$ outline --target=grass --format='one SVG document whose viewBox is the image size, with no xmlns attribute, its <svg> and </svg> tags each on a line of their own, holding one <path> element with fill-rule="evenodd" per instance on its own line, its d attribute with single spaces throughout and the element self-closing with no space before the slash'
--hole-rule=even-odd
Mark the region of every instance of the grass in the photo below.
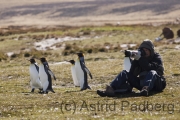
<svg viewBox="0 0 180 120">
<path fill-rule="evenodd" d="M 180 65 L 179 61 L 180 57 L 180 52 L 174 48 L 178 44 L 155 43 L 156 47 L 155 49 L 162 55 L 165 68 L 165 75 L 167 82 L 167 87 L 163 92 L 152 95 L 148 97 L 142 97 L 135 94 L 129 94 L 118 95 L 116 98 L 100 97 L 96 94 L 96 89 L 102 89 L 113 80 L 116 76 L 123 68 L 123 60 L 124 54 L 119 50 L 115 51 L 115 50 L 100 52 L 100 51 L 89 53 L 85 53 L 85 58 L 86 64 L 93 76 L 93 79 L 89 79 L 89 84 L 92 88 L 92 90 L 80 91 L 80 88 L 74 87 L 73 84 L 70 69 L 71 65 L 67 64 L 53 65 L 54 62 L 60 62 L 65 60 L 76 59 L 75 55 L 71 54 L 64 56 L 62 54 L 64 49 L 41 51 L 36 51 L 32 48 L 32 44 L 37 40 L 30 37 L 33 35 L 46 35 L 50 33 L 44 31 L 37 31 L 39 32 L 24 33 L 15 35 L 30 36 L 27 40 L 13 40 L 14 34 L 0 37 L 4 39 L 0 44 L 2 53 L 14 51 L 20 51 L 15 58 L 11 58 L 7 57 L 1 60 L 0 83 L 0 119 L 4 120 L 21 119 L 45 119 L 49 120 L 66 119 L 123 119 L 161 119 L 165 120 L 170 119 L 179 119 L 180 108 L 179 93 Z M 161 29 L 165 26 L 152 27 L 154 26 L 112 26 L 92 27 L 87 27 L 68 29 L 65 31 L 59 29 L 50 31 L 52 35 L 56 35 L 63 36 L 67 34 L 80 35 L 89 37 L 88 39 L 81 41 L 69 41 L 63 43 L 70 45 L 72 50 L 73 43 L 84 50 L 88 46 L 92 46 L 94 49 L 108 44 L 113 45 L 127 43 L 133 43 L 140 44 L 142 40 L 148 38 L 153 40 L 161 33 Z M 36 89 L 34 93 L 30 93 L 31 89 L 29 83 L 29 61 L 25 60 L 33 56 L 40 57 L 45 56 L 50 63 L 50 67 L 58 79 L 52 83 L 56 93 L 51 93 L 43 95 L 38 93 Z M 31 52 L 25 52 L 21 49 L 22 47 L 31 49 Z M 175 32 L 178 28 L 177 26 L 169 25 Z M 90 33 L 88 34 L 79 34 L 85 31 Z M 97 39 L 93 36 L 101 36 Z M 25 53 L 30 55 L 25 57 Z"/>
</svg>

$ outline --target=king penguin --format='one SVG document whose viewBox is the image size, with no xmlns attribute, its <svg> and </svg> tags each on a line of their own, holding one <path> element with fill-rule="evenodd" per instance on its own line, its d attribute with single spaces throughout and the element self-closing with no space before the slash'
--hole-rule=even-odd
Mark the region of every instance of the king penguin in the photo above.
<svg viewBox="0 0 180 120">
<path fill-rule="evenodd" d="M 42 84 L 39 78 L 39 68 L 35 60 L 33 58 L 29 60 L 31 64 L 30 64 L 29 68 L 30 76 L 30 80 L 31 92 L 34 92 L 35 88 L 41 90 L 42 88 Z"/>
<path fill-rule="evenodd" d="M 73 60 L 71 60 L 66 62 L 70 62 L 72 64 L 71 69 L 71 71 L 73 82 L 75 86 L 75 87 L 79 87 L 80 85 L 80 84 L 77 78 L 75 66 L 75 61 Z"/>
<path fill-rule="evenodd" d="M 79 80 L 80 86 L 80 90 L 83 91 L 81 90 L 91 89 L 88 85 L 88 78 L 87 74 L 89 74 L 89 75 L 92 80 L 92 76 L 89 70 L 86 66 L 85 64 L 84 57 L 83 53 L 77 53 L 78 57 L 78 58 L 75 63 L 75 67 L 77 79 Z"/>
<path fill-rule="evenodd" d="M 54 79 L 55 81 L 56 79 L 56 78 L 52 71 L 50 70 L 47 60 L 43 57 L 44 58 L 40 58 L 41 63 L 39 67 L 39 76 L 42 83 L 43 91 L 43 93 L 48 93 L 48 91 L 50 91 L 54 93 L 55 93 L 52 87 L 52 80 L 51 75 Z"/>
<path fill-rule="evenodd" d="M 123 70 L 126 70 L 128 73 L 131 67 L 131 58 L 126 56 L 124 57 Z"/>
</svg>

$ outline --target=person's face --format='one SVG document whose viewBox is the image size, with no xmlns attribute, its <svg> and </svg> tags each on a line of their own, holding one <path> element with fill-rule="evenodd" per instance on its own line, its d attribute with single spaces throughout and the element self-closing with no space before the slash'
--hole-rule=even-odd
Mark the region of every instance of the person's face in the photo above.
<svg viewBox="0 0 180 120">
<path fill-rule="evenodd" d="M 142 49 L 144 50 L 146 54 L 145 57 L 149 57 L 151 54 L 149 49 L 145 48 Z"/>
</svg>

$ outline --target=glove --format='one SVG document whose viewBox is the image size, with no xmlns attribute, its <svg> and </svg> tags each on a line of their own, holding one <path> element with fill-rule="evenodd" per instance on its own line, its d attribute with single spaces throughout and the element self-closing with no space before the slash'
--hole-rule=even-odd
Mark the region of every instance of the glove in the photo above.
<svg viewBox="0 0 180 120">
<path fill-rule="evenodd" d="M 139 60 L 139 59 L 141 56 L 141 52 L 139 50 L 136 55 L 134 57 L 135 60 Z"/>
</svg>

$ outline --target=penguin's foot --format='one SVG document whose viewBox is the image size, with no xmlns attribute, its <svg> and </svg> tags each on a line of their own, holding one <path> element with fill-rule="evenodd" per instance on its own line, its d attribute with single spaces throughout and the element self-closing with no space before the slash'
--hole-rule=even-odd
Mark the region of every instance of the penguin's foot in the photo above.
<svg viewBox="0 0 180 120">
<path fill-rule="evenodd" d="M 49 90 L 53 93 L 55 93 L 55 91 L 53 90 Z"/>
<path fill-rule="evenodd" d="M 43 91 L 43 89 L 41 88 L 38 89 L 41 91 Z"/>
<path fill-rule="evenodd" d="M 81 89 L 79 90 L 81 91 L 86 90 L 88 88 L 83 88 Z"/>
<path fill-rule="evenodd" d="M 35 89 L 34 87 L 31 91 L 33 93 Z"/>
<path fill-rule="evenodd" d="M 82 91 L 88 89 L 92 89 L 88 86 L 87 87 L 83 87 L 82 89 L 79 90 Z"/>
<path fill-rule="evenodd" d="M 86 88 L 91 90 L 90 86 L 89 86 Z"/>
<path fill-rule="evenodd" d="M 80 91 L 86 90 L 87 88 L 88 87 L 80 89 Z"/>
<path fill-rule="evenodd" d="M 38 93 L 43 94 L 48 94 L 48 91 L 41 91 Z"/>
<path fill-rule="evenodd" d="M 39 91 L 38 93 L 43 94 L 44 92 L 43 91 Z"/>
<path fill-rule="evenodd" d="M 46 91 L 51 91 L 52 93 L 56 93 L 55 92 L 53 89 L 50 89 Z"/>
<path fill-rule="evenodd" d="M 39 92 L 43 92 L 43 89 L 39 88 Z"/>
</svg>

